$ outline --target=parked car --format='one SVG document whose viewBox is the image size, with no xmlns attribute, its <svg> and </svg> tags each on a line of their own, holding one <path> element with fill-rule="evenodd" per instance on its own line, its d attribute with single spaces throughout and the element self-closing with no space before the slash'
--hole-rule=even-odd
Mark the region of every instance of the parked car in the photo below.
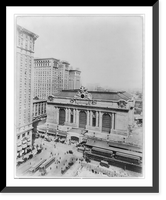
<svg viewBox="0 0 166 200">
<path fill-rule="evenodd" d="M 65 138 L 61 138 L 60 137 L 59 142 L 64 143 L 66 139 Z"/>
<path fill-rule="evenodd" d="M 23 158 L 19 158 L 18 160 L 17 158 L 17 166 L 22 165 L 20 164 L 24 163 L 24 159 Z"/>
<path fill-rule="evenodd" d="M 33 156 L 32 152 L 29 156 L 29 158 L 30 160 Z"/>
<path fill-rule="evenodd" d="M 109 163 L 107 161 L 101 160 L 100 165 L 105 167 L 109 168 Z"/>
<path fill-rule="evenodd" d="M 80 143 L 75 146 L 77 147 L 85 147 L 83 146 L 87 143 L 84 141 L 80 142 Z"/>
</svg>

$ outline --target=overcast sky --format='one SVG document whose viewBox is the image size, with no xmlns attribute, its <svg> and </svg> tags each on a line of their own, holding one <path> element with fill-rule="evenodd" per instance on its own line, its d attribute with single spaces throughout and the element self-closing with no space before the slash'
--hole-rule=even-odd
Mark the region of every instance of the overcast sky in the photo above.
<svg viewBox="0 0 166 200">
<path fill-rule="evenodd" d="M 74 68 L 79 68 L 81 71 L 81 77 L 82 85 L 87 86 L 91 84 L 97 84 L 103 87 L 109 87 L 113 89 L 125 89 L 125 90 L 138 88 L 142 89 L 142 17 L 140 16 L 133 17 L 111 16 L 95 17 L 89 16 L 82 16 L 58 17 L 18 17 L 16 23 L 40 36 L 35 43 L 35 52 L 34 57 L 43 58 L 51 57 L 68 61 Z"/>
</svg>

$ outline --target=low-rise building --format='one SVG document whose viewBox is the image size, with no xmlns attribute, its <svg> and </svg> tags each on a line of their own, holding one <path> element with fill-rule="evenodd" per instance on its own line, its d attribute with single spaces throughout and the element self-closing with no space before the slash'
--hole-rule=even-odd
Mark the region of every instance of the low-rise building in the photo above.
<svg viewBox="0 0 166 200">
<path fill-rule="evenodd" d="M 33 122 L 38 120 L 42 120 L 42 119 L 47 117 L 46 111 L 46 107 L 47 101 L 48 100 L 40 99 L 37 97 L 36 96 L 33 100 Z"/>
</svg>

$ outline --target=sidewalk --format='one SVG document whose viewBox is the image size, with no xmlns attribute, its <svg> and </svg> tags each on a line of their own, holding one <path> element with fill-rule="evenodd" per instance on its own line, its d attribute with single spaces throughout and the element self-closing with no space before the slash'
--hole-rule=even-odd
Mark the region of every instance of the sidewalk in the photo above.
<svg viewBox="0 0 166 200">
<path fill-rule="evenodd" d="M 91 138 L 95 138 L 99 140 L 109 141 L 116 142 L 121 142 L 121 143 L 125 142 L 127 137 L 125 136 L 114 134 L 112 133 L 108 134 L 110 133 L 101 132 L 103 133 L 97 132 L 95 132 L 95 135 L 93 131 L 88 131 L 88 133 L 85 133 L 84 137 Z"/>
</svg>

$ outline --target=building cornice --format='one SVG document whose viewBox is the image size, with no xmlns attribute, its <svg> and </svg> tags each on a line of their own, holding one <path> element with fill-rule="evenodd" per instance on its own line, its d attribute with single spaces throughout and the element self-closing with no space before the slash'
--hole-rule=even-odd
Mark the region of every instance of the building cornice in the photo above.
<svg viewBox="0 0 166 200">
<path fill-rule="evenodd" d="M 24 28 L 19 25 L 17 25 L 17 28 L 19 32 L 23 32 L 33 37 L 34 40 L 36 40 L 39 36 L 36 34 Z"/>
<path fill-rule="evenodd" d="M 41 61 L 44 60 L 53 60 L 59 62 L 59 60 L 54 58 L 34 58 L 34 61 L 41 60 Z"/>
<path fill-rule="evenodd" d="M 32 125 L 31 127 L 27 128 L 29 129 L 23 130 L 21 131 L 16 133 L 16 135 L 19 135 L 25 132 L 29 131 L 33 129 Z"/>
<path fill-rule="evenodd" d="M 27 51 L 31 53 L 34 53 L 34 51 L 29 50 L 19 46 L 16 47 L 19 48 L 19 49 Z"/>
<path fill-rule="evenodd" d="M 113 108 L 105 107 L 101 107 L 94 105 L 96 106 L 86 105 L 82 105 L 67 103 L 59 103 L 51 102 L 47 102 L 48 105 L 52 105 L 67 108 L 65 107 L 78 108 L 84 108 L 86 110 L 93 109 L 91 110 L 95 109 L 94 110 L 98 109 L 100 110 L 115 111 L 128 112 L 129 110 L 130 109 Z"/>
<path fill-rule="evenodd" d="M 32 125 L 32 122 L 18 127 L 16 127 L 17 129 L 31 125 Z"/>
<path fill-rule="evenodd" d="M 131 100 L 127 100 L 127 101 L 123 99 L 117 100 L 111 100 L 97 99 L 93 99 L 99 102 L 113 103 L 117 103 L 121 101 L 128 102 Z M 69 100 L 72 98 L 70 97 L 57 96 L 53 98 L 60 99 L 64 99 Z M 86 101 L 87 100 L 81 99 L 82 101 Z M 49 102 L 48 99 L 47 102 Z M 54 103 L 56 103 L 55 101 Z"/>
</svg>

